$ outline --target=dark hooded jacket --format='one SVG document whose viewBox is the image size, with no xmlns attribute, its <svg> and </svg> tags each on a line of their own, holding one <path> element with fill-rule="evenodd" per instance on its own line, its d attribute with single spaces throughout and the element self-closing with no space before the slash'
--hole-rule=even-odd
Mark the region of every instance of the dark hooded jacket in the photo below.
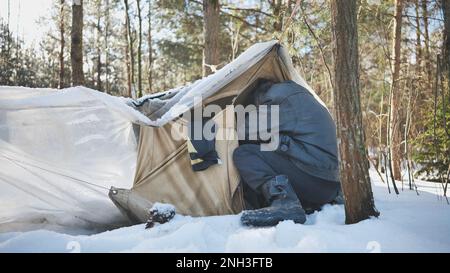
<svg viewBox="0 0 450 273">
<path fill-rule="evenodd" d="M 272 85 L 270 89 L 264 93 L 258 94 L 256 99 L 263 105 L 269 106 L 267 109 L 268 120 L 270 120 L 271 110 L 270 105 L 279 105 L 279 141 L 275 152 L 285 155 L 300 169 L 309 174 L 316 177 L 331 181 L 339 181 L 338 151 L 335 124 L 328 110 L 318 101 L 313 96 L 310 92 L 303 87 L 292 81 L 286 81 Z M 246 123 L 246 130 L 249 131 L 248 124 L 248 120 Z M 269 127 L 273 127 L 269 121 Z"/>
</svg>

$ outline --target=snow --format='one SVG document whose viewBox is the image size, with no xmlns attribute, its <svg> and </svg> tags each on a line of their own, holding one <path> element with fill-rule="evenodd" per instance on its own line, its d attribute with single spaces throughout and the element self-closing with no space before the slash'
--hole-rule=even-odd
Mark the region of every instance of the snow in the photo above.
<svg viewBox="0 0 450 273">
<path fill-rule="evenodd" d="M 155 202 L 150 210 L 151 211 L 157 211 L 159 214 L 167 216 L 171 214 L 172 212 L 176 211 L 175 206 L 171 205 L 173 204 L 161 203 L 157 202 L 156 204 Z"/>
<path fill-rule="evenodd" d="M 397 195 L 387 193 L 387 186 L 380 181 L 376 173 L 371 171 L 376 206 L 381 213 L 380 217 L 369 219 L 353 225 L 344 225 L 344 206 L 325 206 L 322 211 L 309 215 L 304 225 L 296 224 L 290 221 L 281 222 L 276 227 L 262 228 L 251 228 L 242 226 L 239 222 L 239 215 L 203 217 L 193 217 L 178 215 L 168 223 L 156 226 L 150 229 L 144 229 L 144 224 L 88 235 L 67 234 L 67 231 L 33 230 L 35 231 L 0 233 L 0 252 L 450 252 L 450 207 L 441 195 L 440 185 L 421 181 L 416 181 L 420 196 L 406 188 Z"/>
</svg>

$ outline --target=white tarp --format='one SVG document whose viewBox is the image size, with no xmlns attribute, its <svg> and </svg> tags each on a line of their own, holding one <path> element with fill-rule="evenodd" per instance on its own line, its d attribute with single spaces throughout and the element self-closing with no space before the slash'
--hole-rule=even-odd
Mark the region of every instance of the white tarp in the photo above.
<svg viewBox="0 0 450 273">
<path fill-rule="evenodd" d="M 127 99 L 114 97 L 83 87 L 76 87 L 63 90 L 39 89 L 12 87 L 0 87 L 0 231 L 15 229 L 30 228 L 30 223 L 37 225 L 56 224 L 54 225 L 88 226 L 103 228 L 123 220 L 107 195 L 109 186 L 131 187 L 134 176 L 136 161 L 136 141 L 131 122 L 140 114 L 126 105 Z"/>
</svg>

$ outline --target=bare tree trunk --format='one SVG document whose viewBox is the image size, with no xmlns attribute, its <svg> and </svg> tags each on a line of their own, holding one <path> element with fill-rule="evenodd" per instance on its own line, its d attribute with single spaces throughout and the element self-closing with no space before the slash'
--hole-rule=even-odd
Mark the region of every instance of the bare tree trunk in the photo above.
<svg viewBox="0 0 450 273">
<path fill-rule="evenodd" d="M 149 88 L 149 92 L 152 93 L 153 91 L 153 80 L 152 76 L 153 64 L 153 60 L 152 41 L 152 0 L 149 0 L 148 15 L 148 43 L 149 59 L 148 76 Z"/>
<path fill-rule="evenodd" d="M 10 29 L 11 31 L 10 22 L 10 17 L 11 9 L 10 0 L 8 0 L 7 11 L 7 43 L 7 51 L 9 55 L 10 53 L 10 38 L 11 40 L 10 33 L 11 35 Z"/>
<path fill-rule="evenodd" d="M 110 21 L 110 13 L 109 0 L 106 0 L 105 5 L 105 37 L 104 41 L 105 49 L 105 66 L 104 64 L 105 70 L 105 91 L 108 95 L 110 89 L 109 82 L 109 57 L 110 59 L 109 50 L 109 46 L 108 42 L 109 42 Z"/>
<path fill-rule="evenodd" d="M 101 6 L 102 0 L 98 0 L 97 3 L 97 16 L 96 35 L 96 39 L 97 59 L 97 64 L 96 73 L 97 71 L 96 86 L 97 90 L 102 91 L 103 87 L 101 79 L 101 72 L 102 68 L 101 57 L 102 53 L 101 48 L 101 32 L 102 34 L 101 27 L 101 18 L 104 14 L 101 14 Z"/>
<path fill-rule="evenodd" d="M 132 81 L 131 68 L 129 52 L 129 48 L 128 39 L 127 40 L 125 43 L 125 62 L 127 78 L 127 93 L 126 95 L 131 98 L 132 96 Z M 125 36 L 129 36 L 128 35 L 127 23 L 125 23 L 125 29 L 124 27 L 125 35 Z"/>
<path fill-rule="evenodd" d="M 204 24 L 204 55 L 203 60 L 203 77 L 213 73 L 216 67 L 219 63 L 219 44 L 218 46 L 220 27 L 220 5 L 219 0 L 203 0 Z"/>
<path fill-rule="evenodd" d="M 384 87 L 381 93 L 380 108 L 378 124 L 378 149 L 379 147 L 378 156 L 378 160 L 381 172 L 385 172 L 386 171 L 383 167 L 382 161 L 385 148 L 382 141 L 383 137 L 382 138 L 383 134 L 382 135 L 383 129 L 383 125 L 384 105 L 384 100 L 385 100 L 384 96 L 385 92 Z"/>
<path fill-rule="evenodd" d="M 125 6 L 126 27 L 127 39 L 127 44 L 128 42 L 127 48 L 130 64 L 129 68 L 130 70 L 130 85 L 131 85 L 129 93 L 131 97 L 135 98 L 134 89 L 135 78 L 134 69 L 134 63 L 135 65 L 134 58 L 134 51 L 132 35 L 130 18 L 129 15 L 129 5 L 128 0 L 124 0 Z"/>
<path fill-rule="evenodd" d="M 337 135 L 339 140 L 340 160 L 340 177 L 345 198 L 346 224 L 352 224 L 379 214 L 375 207 L 368 169 L 369 167 L 366 154 L 360 99 L 359 78 L 358 42 L 356 4 L 356 0 L 331 0 L 334 47 L 334 98 L 337 122 Z"/>
<path fill-rule="evenodd" d="M 431 59 L 430 52 L 430 48 L 429 27 L 428 16 L 427 0 L 422 0 L 421 5 L 422 3 L 422 16 L 424 24 L 424 34 L 425 54 L 424 58 L 425 62 L 425 66 L 427 75 L 427 79 L 428 87 L 431 93 L 433 79 L 432 78 L 432 69 L 430 59 Z"/>
<path fill-rule="evenodd" d="M 424 82 L 422 79 L 423 74 L 422 67 L 423 61 L 422 38 L 421 22 L 420 11 L 421 9 L 420 0 L 415 0 L 415 11 L 416 19 L 415 17 L 416 27 L 416 43 L 415 54 L 416 62 L 415 71 L 415 75 L 413 83 L 413 97 L 415 97 L 413 105 L 419 105 L 419 109 L 412 109 L 411 108 L 412 113 L 415 113 L 418 117 L 422 117 L 421 111 L 423 107 L 422 107 L 426 101 L 429 97 L 430 91 L 426 92 L 423 92 Z M 416 110 L 419 112 L 417 114 Z"/>
<path fill-rule="evenodd" d="M 59 27 L 60 33 L 60 42 L 59 63 L 59 83 L 58 88 L 61 89 L 65 87 L 64 84 L 64 76 L 65 72 L 64 59 L 65 37 L 65 25 L 64 23 L 65 19 L 64 12 L 65 0 L 60 0 L 60 13 L 59 17 L 60 21 Z"/>
<path fill-rule="evenodd" d="M 442 4 L 441 4 L 444 17 L 444 30 L 443 53 L 442 55 L 445 72 L 450 73 L 450 2 L 447 0 L 441 0 Z M 450 90 L 450 86 L 448 86 L 448 90 Z M 448 84 L 450 84 L 450 81 L 448 81 Z M 449 75 L 450 77 L 450 74 L 446 74 Z"/>
<path fill-rule="evenodd" d="M 15 52 L 16 60 L 14 69 L 19 72 L 19 68 L 22 67 L 22 61 L 20 48 L 19 29 L 20 19 L 21 7 L 21 3 L 19 0 L 18 7 L 18 13 L 16 19 L 17 20 L 16 25 L 16 38 L 15 36 L 16 42 Z M 17 84 L 20 80 L 20 76 L 19 73 L 16 73 L 15 78 L 16 85 L 19 85 Z"/>
<path fill-rule="evenodd" d="M 163 80 L 163 84 L 162 89 L 165 90 L 167 89 L 167 77 L 164 77 Z M 167 68 L 165 62 L 164 63 L 162 67 L 162 71 L 163 73 L 161 74 L 166 75 L 167 73 Z"/>
<path fill-rule="evenodd" d="M 233 61 L 236 57 L 239 45 L 239 40 L 241 24 L 239 24 L 233 23 L 234 28 L 233 31 L 231 31 L 230 39 L 231 43 L 231 58 Z"/>
<path fill-rule="evenodd" d="M 71 41 L 71 53 L 72 75 L 72 85 L 75 86 L 84 84 L 83 59 L 83 0 L 73 0 L 72 9 L 72 18 Z"/>
<path fill-rule="evenodd" d="M 448 104 L 446 104 L 450 102 L 449 95 L 450 97 L 450 0 L 442 0 L 441 5 L 444 17 L 444 37 L 442 53 L 442 62 L 444 74 L 443 88 L 441 89 L 442 95 L 443 121 L 444 130 L 448 137 L 450 137 L 449 133 L 448 122 L 446 118 L 446 114 L 448 110 Z M 450 182 L 450 165 L 448 159 L 446 160 L 448 167 L 444 188 L 444 196 L 447 196 L 448 183 Z"/>
<path fill-rule="evenodd" d="M 143 95 L 142 90 L 142 24 L 141 5 L 141 1 L 137 0 L 138 18 L 139 28 L 138 32 L 139 30 L 138 36 L 139 34 L 138 41 L 138 50 L 137 54 L 138 62 L 138 92 L 137 96 L 140 97 Z"/>
<path fill-rule="evenodd" d="M 413 95 L 414 83 L 410 82 L 405 84 L 407 95 L 407 105 L 405 121 L 404 132 L 404 155 L 406 166 L 408 181 L 409 189 L 412 190 L 412 172 L 410 163 L 409 148 L 409 137 L 411 125 L 412 111 L 413 104 L 412 106 Z M 407 73 L 408 74 L 409 74 L 410 66 L 408 66 Z M 417 81 L 412 81 L 415 82 Z"/>
<path fill-rule="evenodd" d="M 393 175 L 395 180 L 401 180 L 401 139 L 400 116 L 400 88 L 398 83 L 399 81 L 401 58 L 401 39 L 403 0 L 395 0 L 395 18 L 393 32 L 392 55 L 392 76 L 390 100 L 389 140 L 391 160 Z"/>
<path fill-rule="evenodd" d="M 420 7 L 419 0 L 415 0 L 416 24 L 416 63 L 418 68 L 420 68 L 422 61 L 422 53 L 421 38 L 420 19 Z"/>
</svg>

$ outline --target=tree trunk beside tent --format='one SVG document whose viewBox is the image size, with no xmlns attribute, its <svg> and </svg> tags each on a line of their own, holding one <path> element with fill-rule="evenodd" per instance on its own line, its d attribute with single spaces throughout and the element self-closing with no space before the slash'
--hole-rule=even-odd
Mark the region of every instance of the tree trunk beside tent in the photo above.
<svg viewBox="0 0 450 273">
<path fill-rule="evenodd" d="M 127 75 L 128 97 L 133 97 L 134 96 L 133 92 L 134 82 L 134 56 L 133 43 L 131 35 L 131 26 L 129 14 L 129 5 L 128 0 L 124 0 L 125 10 L 125 19 L 126 41 L 126 57 Z"/>
<path fill-rule="evenodd" d="M 149 0 L 148 4 L 148 52 L 149 56 L 148 73 L 149 90 L 148 90 L 151 94 L 153 91 L 153 80 L 152 76 L 153 61 L 152 42 L 152 0 Z"/>
<path fill-rule="evenodd" d="M 392 58 L 392 76 L 390 100 L 390 112 L 389 131 L 390 155 L 394 180 L 401 180 L 401 139 L 400 116 L 400 87 L 399 82 L 401 58 L 401 38 L 403 2 L 402 0 L 396 0 L 395 5 L 395 19 L 393 29 Z"/>
<path fill-rule="evenodd" d="M 139 27 L 138 32 L 139 37 L 138 38 L 137 63 L 138 61 L 138 92 L 137 97 L 141 97 L 143 93 L 142 92 L 142 24 L 141 5 L 141 1 L 137 0 L 138 18 Z"/>
<path fill-rule="evenodd" d="M 219 0 L 203 0 L 204 24 L 204 46 L 203 69 L 203 76 L 206 76 L 214 72 L 213 67 L 219 65 L 219 47 L 218 40 L 219 42 L 220 20 L 220 5 Z"/>
<path fill-rule="evenodd" d="M 83 59 L 83 0 L 73 0 L 72 9 L 72 18 L 71 41 L 71 54 L 72 76 L 72 85 L 76 86 L 84 84 Z"/>
<path fill-rule="evenodd" d="M 96 86 L 97 90 L 101 91 L 103 90 L 103 86 L 101 78 L 102 66 L 101 57 L 102 53 L 101 42 L 101 36 L 102 32 L 101 27 L 101 19 L 103 16 L 103 14 L 101 14 L 101 4 L 103 0 L 98 0 L 97 3 L 97 13 L 96 34 L 96 41 L 97 59 L 96 70 L 97 74 L 96 81 Z"/>
<path fill-rule="evenodd" d="M 125 59 L 125 63 L 127 82 L 127 91 L 126 96 L 130 97 L 131 98 L 132 97 L 131 74 L 131 68 L 129 52 L 129 46 L 128 42 L 125 42 L 125 53 L 124 51 Z M 125 25 L 124 31 L 126 37 L 127 35 L 127 27 L 125 23 L 124 27 Z"/>
<path fill-rule="evenodd" d="M 105 37 L 104 41 L 105 51 L 105 66 L 104 64 L 105 70 L 105 91 L 108 95 L 110 89 L 109 86 L 109 60 L 110 56 L 109 49 L 109 42 L 110 22 L 110 15 L 109 0 L 105 0 Z"/>
<path fill-rule="evenodd" d="M 60 64 L 59 71 L 59 81 L 58 88 L 61 89 L 65 87 L 64 84 L 64 72 L 65 74 L 64 57 L 65 38 L 64 35 L 65 35 L 64 12 L 65 0 L 61 0 L 60 3 L 60 12 L 59 17 L 60 23 L 59 27 L 60 33 L 60 43 L 59 62 L 59 66 Z"/>
<path fill-rule="evenodd" d="M 334 98 L 337 122 L 337 135 L 339 140 L 340 160 L 340 176 L 345 200 L 346 222 L 348 224 L 355 223 L 373 216 L 378 216 L 379 212 L 375 208 L 369 174 L 365 147 L 360 100 L 359 79 L 358 40 L 357 25 L 356 0 L 333 0 L 331 5 L 332 11 L 332 24 L 334 43 Z"/>
</svg>

